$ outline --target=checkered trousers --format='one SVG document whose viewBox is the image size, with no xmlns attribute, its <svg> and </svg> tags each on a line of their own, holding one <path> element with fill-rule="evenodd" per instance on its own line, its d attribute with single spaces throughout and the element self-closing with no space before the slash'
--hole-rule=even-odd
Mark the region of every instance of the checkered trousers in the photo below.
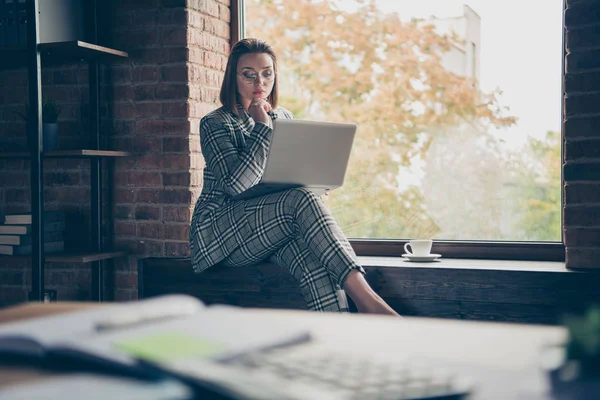
<svg viewBox="0 0 600 400">
<path fill-rule="evenodd" d="M 342 287 L 349 273 L 354 269 L 364 273 L 363 268 L 357 263 L 355 254 L 351 246 L 319 196 L 306 189 L 298 188 L 241 201 L 244 206 L 246 219 L 252 232 L 241 245 L 222 261 L 224 265 L 232 267 L 241 267 L 253 264 L 267 259 L 289 270 L 297 281 L 310 309 L 318 311 L 348 312 L 347 299 Z"/>
</svg>

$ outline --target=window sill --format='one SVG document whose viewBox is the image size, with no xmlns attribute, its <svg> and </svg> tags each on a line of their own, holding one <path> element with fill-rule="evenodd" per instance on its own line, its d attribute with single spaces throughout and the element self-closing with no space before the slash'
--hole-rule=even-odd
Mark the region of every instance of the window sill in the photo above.
<svg viewBox="0 0 600 400">
<path fill-rule="evenodd" d="M 472 259 L 444 258 L 443 256 L 436 261 L 432 262 L 412 262 L 400 257 L 366 256 L 358 256 L 359 263 L 366 268 L 407 268 L 435 270 L 441 269 L 446 270 L 496 271 L 540 272 L 547 273 L 579 273 L 583 272 L 565 269 L 565 262 L 543 261 L 501 260 L 483 259 Z"/>
</svg>

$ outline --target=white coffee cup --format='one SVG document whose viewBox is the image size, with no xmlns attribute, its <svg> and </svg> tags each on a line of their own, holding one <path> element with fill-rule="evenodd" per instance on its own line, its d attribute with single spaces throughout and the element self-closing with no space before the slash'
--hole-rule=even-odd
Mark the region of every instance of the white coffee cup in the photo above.
<svg viewBox="0 0 600 400">
<path fill-rule="evenodd" d="M 429 256 L 431 251 L 433 240 L 422 239 L 420 240 L 410 240 L 409 242 L 405 243 L 404 248 L 405 252 L 409 255 L 420 256 Z M 409 245 L 411 250 L 409 252 Z"/>
</svg>

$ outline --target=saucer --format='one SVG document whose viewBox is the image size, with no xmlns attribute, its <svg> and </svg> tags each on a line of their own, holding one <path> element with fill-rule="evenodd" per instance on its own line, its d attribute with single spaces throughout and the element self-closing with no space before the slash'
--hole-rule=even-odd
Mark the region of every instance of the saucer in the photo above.
<svg viewBox="0 0 600 400">
<path fill-rule="evenodd" d="M 436 261 L 437 257 L 438 258 L 442 256 L 439 254 L 431 254 L 424 256 L 418 256 L 407 254 L 403 254 L 402 256 L 413 262 L 431 262 Z"/>
</svg>

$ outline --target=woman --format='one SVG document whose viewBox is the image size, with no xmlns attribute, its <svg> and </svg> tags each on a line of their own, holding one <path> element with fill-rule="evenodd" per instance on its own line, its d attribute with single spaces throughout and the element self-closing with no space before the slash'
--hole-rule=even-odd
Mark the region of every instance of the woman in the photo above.
<svg viewBox="0 0 600 400">
<path fill-rule="evenodd" d="M 318 311 L 346 312 L 347 308 L 345 292 L 349 294 L 360 312 L 398 315 L 370 287 L 350 245 L 319 196 L 306 189 L 292 189 L 247 200 L 234 200 L 233 197 L 257 183 L 263 173 L 272 135 L 272 118 L 293 118 L 291 113 L 278 105 L 277 59 L 273 50 L 267 43 L 256 39 L 244 39 L 235 44 L 230 53 L 219 98 L 223 106 L 205 116 L 200 123 L 200 136 L 202 152 L 206 162 L 202 192 L 196 204 L 190 228 L 190 241 L 194 271 L 198 273 L 218 263 L 233 267 L 241 267 L 254 264 L 266 259 L 288 269 L 299 283 L 309 308 Z"/>
</svg>

